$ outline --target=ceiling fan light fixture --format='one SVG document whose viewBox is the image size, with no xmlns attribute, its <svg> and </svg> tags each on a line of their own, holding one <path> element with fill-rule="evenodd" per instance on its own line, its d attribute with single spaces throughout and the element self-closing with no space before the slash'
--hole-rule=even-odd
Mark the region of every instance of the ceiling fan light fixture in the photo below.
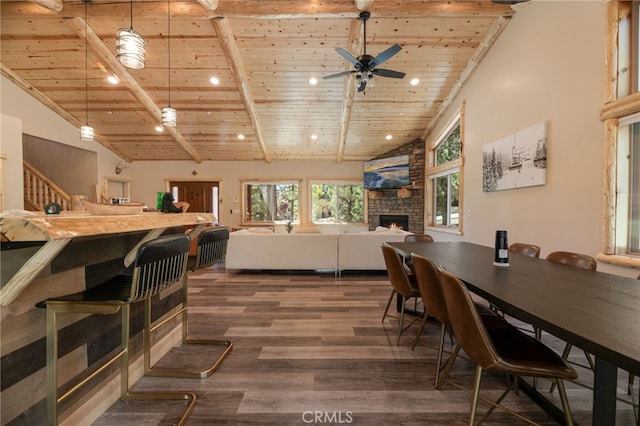
<svg viewBox="0 0 640 426">
<path fill-rule="evenodd" d="M 177 113 L 175 109 L 170 106 L 169 106 L 162 108 L 162 125 L 166 127 L 172 127 L 172 128 L 176 127 L 177 123 Z"/>
<path fill-rule="evenodd" d="M 124 66 L 131 69 L 143 69 L 145 65 L 145 41 L 142 36 L 131 28 L 122 28 L 117 31 L 116 48 L 116 56 L 120 63 Z"/>
</svg>

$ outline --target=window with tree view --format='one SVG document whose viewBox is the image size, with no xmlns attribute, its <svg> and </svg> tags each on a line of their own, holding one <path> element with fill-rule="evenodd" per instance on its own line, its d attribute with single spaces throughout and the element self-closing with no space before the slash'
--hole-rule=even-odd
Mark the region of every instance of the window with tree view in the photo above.
<svg viewBox="0 0 640 426">
<path fill-rule="evenodd" d="M 432 165 L 427 169 L 428 180 L 431 184 L 432 204 L 429 206 L 432 226 L 455 228 L 460 228 L 460 207 L 459 190 L 461 183 L 460 171 L 462 151 L 461 128 L 461 121 L 458 115 L 436 142 L 431 150 Z"/>
<path fill-rule="evenodd" d="M 311 189 L 311 221 L 314 223 L 345 223 L 364 222 L 364 192 L 362 184 L 340 183 L 314 183 L 310 185 Z"/>
<path fill-rule="evenodd" d="M 299 186 L 298 182 L 244 182 L 245 212 L 245 221 L 254 223 L 257 222 L 263 222 L 274 223 L 299 222 Z"/>
</svg>

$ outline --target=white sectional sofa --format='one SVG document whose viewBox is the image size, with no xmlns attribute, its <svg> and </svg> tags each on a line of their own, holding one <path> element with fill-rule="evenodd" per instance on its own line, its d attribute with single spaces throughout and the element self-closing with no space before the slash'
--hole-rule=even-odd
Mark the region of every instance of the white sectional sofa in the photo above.
<svg viewBox="0 0 640 426">
<path fill-rule="evenodd" d="M 337 271 L 348 270 L 385 270 L 386 268 L 380 247 L 381 243 L 403 241 L 405 236 L 410 233 L 405 231 L 380 229 L 369 232 L 335 234 L 313 233 L 273 233 L 264 229 L 256 230 L 247 229 L 230 233 L 225 262 L 227 269 L 304 270 L 320 270 L 325 269 Z"/>
</svg>

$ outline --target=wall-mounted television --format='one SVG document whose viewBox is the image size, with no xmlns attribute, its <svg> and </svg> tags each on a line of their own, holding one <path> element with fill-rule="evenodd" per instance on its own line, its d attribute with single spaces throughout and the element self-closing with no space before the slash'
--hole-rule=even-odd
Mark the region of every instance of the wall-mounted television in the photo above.
<svg viewBox="0 0 640 426">
<path fill-rule="evenodd" d="M 399 188 L 403 186 L 409 185 L 410 181 L 409 168 L 409 155 L 402 155 L 391 157 L 366 161 L 364 163 L 364 189 L 382 189 Z"/>
</svg>

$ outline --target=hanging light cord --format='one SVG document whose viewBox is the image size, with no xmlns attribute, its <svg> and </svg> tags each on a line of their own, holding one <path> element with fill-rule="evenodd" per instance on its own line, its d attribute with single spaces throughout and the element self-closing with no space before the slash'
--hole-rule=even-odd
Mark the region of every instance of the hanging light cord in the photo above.
<svg viewBox="0 0 640 426">
<path fill-rule="evenodd" d="M 133 0 L 131 0 L 130 5 L 131 5 L 130 10 L 130 29 L 133 30 Z"/>
<path fill-rule="evenodd" d="M 170 24 L 171 20 L 170 19 L 170 0 L 167 0 L 168 10 L 168 15 L 167 13 L 168 19 L 168 106 L 171 107 L 171 28 Z"/>
<path fill-rule="evenodd" d="M 84 0 L 85 2 L 85 121 L 88 125 L 88 21 L 88 0 Z"/>
</svg>

